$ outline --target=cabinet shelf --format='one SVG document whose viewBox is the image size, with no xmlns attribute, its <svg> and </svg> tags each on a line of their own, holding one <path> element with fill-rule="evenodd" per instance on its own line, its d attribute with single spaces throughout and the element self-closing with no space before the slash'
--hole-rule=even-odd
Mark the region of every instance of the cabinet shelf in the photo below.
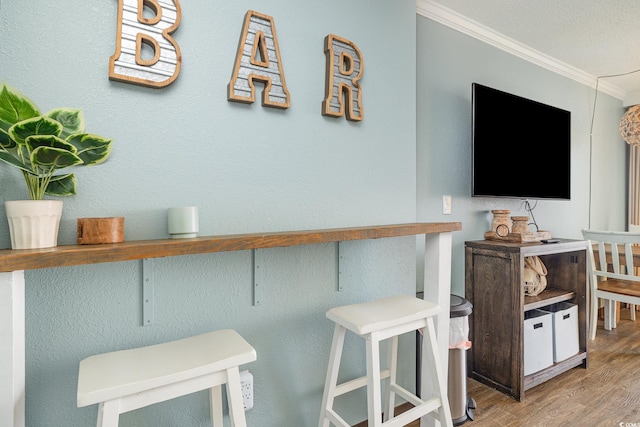
<svg viewBox="0 0 640 427">
<path fill-rule="evenodd" d="M 562 289 L 552 288 L 547 287 L 543 292 L 536 296 L 524 296 L 524 311 L 527 311 L 560 302 L 572 300 L 575 296 L 575 292 Z"/>
<path fill-rule="evenodd" d="M 540 384 L 570 369 L 584 365 L 587 360 L 587 355 L 586 351 L 581 351 L 575 355 L 553 365 L 547 368 L 524 377 L 524 389 L 527 390 Z"/>
</svg>

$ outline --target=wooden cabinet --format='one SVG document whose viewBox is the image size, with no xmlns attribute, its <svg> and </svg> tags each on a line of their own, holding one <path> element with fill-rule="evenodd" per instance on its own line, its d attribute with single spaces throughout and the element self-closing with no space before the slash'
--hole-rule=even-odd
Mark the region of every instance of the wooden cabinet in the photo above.
<svg viewBox="0 0 640 427">
<path fill-rule="evenodd" d="M 470 339 L 472 343 L 468 359 L 468 372 L 471 377 L 519 400 L 523 400 L 525 391 L 570 369 L 578 366 L 587 367 L 587 327 L 588 305 L 587 282 L 587 241 L 560 239 L 559 243 L 513 243 L 488 240 L 465 242 L 465 296 L 473 305 L 473 311 L 470 317 Z M 527 311 L 564 301 L 578 305 L 579 353 L 531 375 L 524 376 L 524 318 Z M 537 296 L 525 296 L 523 284 L 524 258 L 538 255 L 547 268 L 547 288 Z"/>
</svg>

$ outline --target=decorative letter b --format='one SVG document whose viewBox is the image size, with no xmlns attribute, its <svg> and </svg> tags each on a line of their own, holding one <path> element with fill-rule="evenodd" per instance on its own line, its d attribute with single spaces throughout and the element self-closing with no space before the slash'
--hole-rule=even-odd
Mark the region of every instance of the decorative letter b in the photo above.
<svg viewBox="0 0 640 427">
<path fill-rule="evenodd" d="M 110 59 L 109 79 L 113 80 L 157 88 L 164 87 L 174 82 L 179 73 L 181 64 L 181 56 L 179 47 L 170 34 L 176 30 L 180 23 L 181 15 L 179 0 L 119 0 L 117 40 L 116 51 Z M 147 59 L 143 58 L 143 51 L 145 47 L 154 53 Z M 145 17 L 145 9 L 156 14 L 152 17 Z"/>
</svg>

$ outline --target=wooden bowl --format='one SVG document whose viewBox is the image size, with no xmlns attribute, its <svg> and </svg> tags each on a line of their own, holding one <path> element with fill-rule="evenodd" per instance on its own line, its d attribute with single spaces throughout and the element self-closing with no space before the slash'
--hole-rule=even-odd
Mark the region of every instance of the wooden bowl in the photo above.
<svg viewBox="0 0 640 427">
<path fill-rule="evenodd" d="M 105 218 L 77 218 L 77 244 L 94 244 L 119 243 L 124 241 L 124 217 L 109 217 Z"/>
</svg>

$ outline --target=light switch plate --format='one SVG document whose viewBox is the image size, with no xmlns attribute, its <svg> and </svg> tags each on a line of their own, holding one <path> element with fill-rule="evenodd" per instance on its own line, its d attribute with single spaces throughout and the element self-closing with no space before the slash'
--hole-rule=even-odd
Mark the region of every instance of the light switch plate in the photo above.
<svg viewBox="0 0 640 427">
<path fill-rule="evenodd" d="M 452 210 L 451 203 L 451 196 L 449 195 L 443 195 L 442 204 L 442 213 L 447 215 L 451 214 Z"/>
</svg>

